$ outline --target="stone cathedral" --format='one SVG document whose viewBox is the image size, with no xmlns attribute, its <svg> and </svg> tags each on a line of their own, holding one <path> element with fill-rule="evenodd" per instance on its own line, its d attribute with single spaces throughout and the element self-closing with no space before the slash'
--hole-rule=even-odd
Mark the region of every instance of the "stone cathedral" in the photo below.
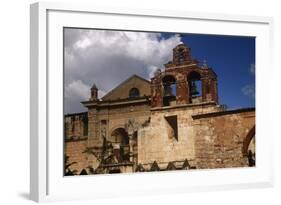
<svg viewBox="0 0 281 205">
<path fill-rule="evenodd" d="M 122 173 L 174 170 L 202 169 L 255 166 L 255 108 L 245 108 L 233 110 L 229 110 L 224 106 L 219 104 L 219 92 L 217 82 L 217 76 L 213 69 L 206 64 L 200 65 L 198 61 L 192 57 L 190 48 L 183 44 L 174 47 L 172 61 L 165 64 L 165 69 L 156 71 L 153 78 L 148 80 L 136 75 L 131 76 L 101 98 L 98 97 L 98 87 L 94 84 L 91 89 L 91 96 L 81 103 L 87 108 L 88 112 L 68 114 L 64 116 L 64 136 L 65 146 L 64 153 L 66 160 L 66 175 Z"/>
</svg>

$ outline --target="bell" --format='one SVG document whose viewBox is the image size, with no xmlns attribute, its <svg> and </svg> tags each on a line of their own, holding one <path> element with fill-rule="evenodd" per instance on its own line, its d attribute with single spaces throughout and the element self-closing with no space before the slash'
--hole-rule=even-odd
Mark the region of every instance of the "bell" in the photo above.
<svg viewBox="0 0 281 205">
<path fill-rule="evenodd" d="M 197 90 L 197 89 L 196 85 L 194 81 L 192 81 L 191 84 L 191 95 L 193 96 L 194 95 L 198 95 L 199 93 Z"/>
<path fill-rule="evenodd" d="M 165 97 L 172 96 L 173 96 L 172 92 L 172 88 L 169 86 L 165 86 L 164 91 L 164 95 Z"/>
</svg>

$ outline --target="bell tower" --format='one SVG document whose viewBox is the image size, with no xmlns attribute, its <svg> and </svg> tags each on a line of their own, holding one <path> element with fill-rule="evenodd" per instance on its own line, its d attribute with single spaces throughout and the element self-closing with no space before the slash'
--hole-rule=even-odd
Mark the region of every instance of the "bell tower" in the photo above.
<svg viewBox="0 0 281 205">
<path fill-rule="evenodd" d="M 191 49 L 183 44 L 178 44 L 173 50 L 173 60 L 164 65 L 166 70 L 160 72 L 156 72 L 154 77 L 151 80 L 151 94 L 152 96 L 151 101 L 152 107 L 161 107 L 182 105 L 189 104 L 211 103 L 218 104 L 217 79 L 217 75 L 205 62 L 201 67 L 198 61 L 191 56 Z"/>
</svg>

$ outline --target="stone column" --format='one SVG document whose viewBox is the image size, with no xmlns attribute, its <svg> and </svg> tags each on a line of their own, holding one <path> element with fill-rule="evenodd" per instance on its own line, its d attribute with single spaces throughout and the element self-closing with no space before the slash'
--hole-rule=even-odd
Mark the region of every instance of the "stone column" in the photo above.
<svg viewBox="0 0 281 205">
<path fill-rule="evenodd" d="M 128 133 L 129 141 L 129 148 L 130 158 L 130 162 L 133 162 L 133 154 L 132 156 L 133 152 L 133 133 Z"/>
<path fill-rule="evenodd" d="M 218 103 L 218 97 L 217 84 L 217 80 L 216 78 L 212 78 L 210 81 L 210 90 L 212 98 L 212 101 L 214 101 Z"/>
<path fill-rule="evenodd" d="M 151 106 L 154 107 L 161 107 L 162 105 L 163 91 L 163 87 L 161 81 L 161 79 L 160 74 L 159 76 L 154 78 L 153 80 L 152 78 L 151 85 Z"/>
<path fill-rule="evenodd" d="M 99 138 L 98 133 L 98 119 L 97 110 L 94 108 L 88 110 L 88 146 L 90 147 L 94 146 L 98 146 L 102 144 L 102 139 Z"/>
<path fill-rule="evenodd" d="M 176 90 L 177 89 L 176 93 L 177 95 L 176 97 L 177 105 L 185 104 L 189 103 L 189 91 L 187 83 L 188 82 L 185 79 L 177 81 L 177 86 Z"/>
<path fill-rule="evenodd" d="M 202 102 L 204 102 L 208 101 L 207 98 L 207 94 L 210 94 L 206 91 L 208 90 L 207 87 L 211 85 L 209 85 L 209 80 L 207 78 L 203 78 L 201 79 L 202 91 Z"/>
<path fill-rule="evenodd" d="M 136 123 L 134 119 L 129 119 L 125 126 L 125 128 L 128 134 L 129 142 L 130 158 L 130 162 L 133 162 L 133 158 L 132 153 L 133 155 L 133 146 L 134 142 L 133 140 L 134 132 L 136 132 L 138 128 L 138 124 Z"/>
</svg>

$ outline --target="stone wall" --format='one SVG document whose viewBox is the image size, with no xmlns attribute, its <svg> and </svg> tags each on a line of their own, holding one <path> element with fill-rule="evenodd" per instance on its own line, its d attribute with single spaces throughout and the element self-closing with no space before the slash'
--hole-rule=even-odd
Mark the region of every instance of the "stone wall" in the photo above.
<svg viewBox="0 0 281 205">
<path fill-rule="evenodd" d="M 195 141 L 195 152 L 197 167 L 201 169 L 204 168 L 212 168 L 235 167 L 239 167 L 248 166 L 248 159 L 244 156 L 242 151 L 249 132 L 255 128 L 255 110 L 237 110 L 232 112 L 223 112 L 204 115 L 194 116 L 194 129 L 196 134 Z"/>
<path fill-rule="evenodd" d="M 192 163 L 191 165 L 199 169 L 208 168 L 239 167 L 248 166 L 248 158 L 243 153 L 243 146 L 248 146 L 250 142 L 247 138 L 248 134 L 255 128 L 255 112 L 253 109 L 247 110 L 222 111 L 221 108 L 215 105 L 206 105 L 202 104 L 201 106 L 179 106 L 157 109 L 152 109 L 150 125 L 141 129 L 138 131 L 138 164 L 144 164 L 151 163 L 155 161 L 163 163 L 188 159 Z M 178 135 L 177 138 L 171 137 L 173 132 L 165 119 L 168 116 L 177 116 Z"/>
<path fill-rule="evenodd" d="M 88 134 L 88 113 L 86 112 L 82 113 L 69 114 L 65 115 L 64 120 L 64 134 L 65 139 L 78 139 L 81 137 L 87 136 Z"/>
<path fill-rule="evenodd" d="M 83 154 L 82 152 L 84 152 L 87 146 L 87 138 L 83 139 L 75 140 L 69 140 L 65 141 L 64 154 L 69 157 L 68 163 L 75 162 L 77 162 L 71 166 L 70 169 L 73 170 L 77 170 L 77 174 L 81 174 L 80 173 L 83 169 L 87 168 L 88 164 L 88 158 L 87 154 Z"/>
<path fill-rule="evenodd" d="M 113 107 L 109 109 L 89 110 L 89 121 L 95 121 L 96 135 L 92 136 L 78 136 L 81 124 L 82 115 L 67 117 L 66 121 L 72 123 L 74 127 L 68 136 L 77 135 L 76 137 L 67 137 L 65 143 L 65 155 L 69 156 L 69 162 L 78 162 L 70 167 L 73 170 L 77 170 L 78 174 L 89 166 L 96 168 L 98 163 L 93 155 L 83 154 L 87 147 L 100 147 L 104 135 L 109 141 L 113 131 L 119 128 L 122 128 L 127 131 L 127 126 L 129 121 L 133 122 L 137 135 L 133 140 L 133 149 L 134 157 L 133 161 L 137 164 L 151 164 L 155 161 L 160 165 L 167 166 L 169 162 L 183 161 L 187 159 L 192 167 L 199 169 L 212 168 L 239 167 L 248 166 L 247 150 L 249 145 L 252 151 L 255 150 L 255 141 L 251 141 L 255 131 L 255 109 L 245 109 L 229 111 L 225 111 L 214 103 L 200 103 L 189 105 L 179 105 L 157 108 L 152 108 L 147 104 L 119 107 Z M 176 130 L 173 126 L 176 118 Z M 95 112 L 95 116 L 90 114 Z M 172 125 L 169 120 L 172 119 Z M 90 125 L 90 133 L 92 128 Z"/>
<path fill-rule="evenodd" d="M 144 164 L 151 163 L 154 161 L 167 163 L 171 161 L 183 160 L 187 159 L 191 161 L 195 159 L 196 155 L 195 149 L 195 143 L 196 131 L 193 126 L 193 121 L 192 115 L 194 115 L 218 111 L 220 108 L 214 104 L 206 103 L 207 104 L 203 104 L 188 106 L 178 106 L 155 109 L 152 109 L 151 113 L 151 117 L 150 124 L 146 127 L 140 129 L 138 133 L 138 163 Z M 164 118 L 169 116 L 177 116 L 177 127 L 178 125 L 177 134 L 178 134 L 177 139 L 174 137 L 169 137 L 171 132 L 171 128 L 167 124 L 167 120 Z"/>
</svg>

